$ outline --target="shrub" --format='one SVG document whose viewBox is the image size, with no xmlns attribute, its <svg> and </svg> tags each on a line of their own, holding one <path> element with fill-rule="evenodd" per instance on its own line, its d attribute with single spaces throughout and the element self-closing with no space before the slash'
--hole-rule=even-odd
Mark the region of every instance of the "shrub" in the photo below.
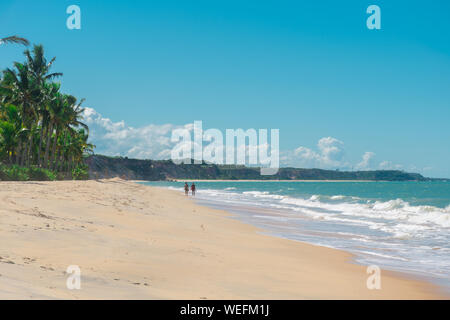
<svg viewBox="0 0 450 320">
<path fill-rule="evenodd" d="M 88 166 L 86 165 L 81 165 L 72 170 L 72 178 L 75 180 L 88 180 L 89 178 Z"/>
<path fill-rule="evenodd" d="M 45 169 L 37 168 L 33 167 L 29 169 L 29 176 L 30 180 L 35 181 L 53 181 L 57 180 L 57 175 L 53 172 L 49 170 Z"/>
<path fill-rule="evenodd" d="M 15 165 L 6 165 L 0 164 L 0 180 L 5 181 L 53 181 L 57 179 L 57 175 L 53 172 L 49 170 L 40 168 L 33 167 L 29 168 L 22 167 Z"/>
</svg>

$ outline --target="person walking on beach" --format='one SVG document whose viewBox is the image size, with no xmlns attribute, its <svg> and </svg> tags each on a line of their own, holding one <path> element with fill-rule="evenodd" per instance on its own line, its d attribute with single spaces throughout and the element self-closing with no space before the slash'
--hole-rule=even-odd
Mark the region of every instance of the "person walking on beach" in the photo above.
<svg viewBox="0 0 450 320">
<path fill-rule="evenodd" d="M 195 184 L 193 183 L 192 182 L 191 188 L 192 196 L 195 196 L 196 188 Z"/>
<path fill-rule="evenodd" d="M 188 197 L 189 191 L 189 186 L 187 182 L 186 181 L 184 188 L 186 197 L 187 195 Z"/>
</svg>

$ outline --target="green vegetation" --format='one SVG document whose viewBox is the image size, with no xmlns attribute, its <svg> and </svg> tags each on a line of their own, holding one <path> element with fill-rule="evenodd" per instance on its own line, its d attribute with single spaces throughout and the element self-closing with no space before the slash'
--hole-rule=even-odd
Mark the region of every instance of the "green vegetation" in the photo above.
<svg viewBox="0 0 450 320">
<path fill-rule="evenodd" d="M 77 167 L 72 170 L 72 176 L 74 180 L 85 180 L 89 179 L 89 169 L 87 165 L 82 165 Z"/>
<path fill-rule="evenodd" d="M 22 180 L 86 179 L 88 170 L 84 162 L 85 157 L 93 152 L 94 146 L 88 142 L 89 131 L 87 126 L 81 122 L 84 109 L 81 106 L 84 100 L 79 100 L 73 96 L 60 92 L 61 84 L 52 80 L 62 76 L 62 73 L 50 73 L 55 57 L 48 62 L 44 55 L 44 49 L 42 45 L 35 45 L 31 51 L 25 50 L 25 63 L 14 62 L 13 67 L 3 70 L 0 79 L 0 165 L 0 180 Z M 0 45 L 12 43 L 28 45 L 28 40 L 15 36 L 0 39 Z"/>
<path fill-rule="evenodd" d="M 33 167 L 28 168 L 22 167 L 15 165 L 6 165 L 0 164 L 0 181 L 52 181 L 57 180 L 58 176 L 55 172 L 46 169 Z"/>
<path fill-rule="evenodd" d="M 110 178 L 119 177 L 132 180 L 160 181 L 177 179 L 226 180 L 352 180 L 359 181 L 363 180 L 378 181 L 427 181 L 432 180 L 419 174 L 393 170 L 359 171 L 346 172 L 342 171 L 314 169 L 281 168 L 277 174 L 272 176 L 261 176 L 259 168 L 241 166 L 208 164 L 206 163 L 196 165 L 192 164 L 185 164 L 177 165 L 169 160 L 162 161 L 148 160 L 140 160 L 117 157 L 109 157 L 98 155 L 92 155 L 85 160 L 89 167 L 91 178 Z"/>
</svg>

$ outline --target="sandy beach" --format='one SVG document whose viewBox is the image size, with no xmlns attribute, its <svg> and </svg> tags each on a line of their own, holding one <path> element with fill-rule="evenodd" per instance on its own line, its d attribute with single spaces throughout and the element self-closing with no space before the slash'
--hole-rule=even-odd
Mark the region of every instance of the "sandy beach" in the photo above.
<svg viewBox="0 0 450 320">
<path fill-rule="evenodd" d="M 263 235 L 261 230 L 233 219 L 229 213 L 200 206 L 178 192 L 140 185 L 135 183 L 115 179 L 98 181 L 36 182 L 0 182 L 0 299 L 436 299 L 447 298 L 436 286 L 398 273 L 382 271 L 381 290 L 368 290 L 366 267 L 353 264 L 351 255 L 341 251 Z M 72 264 L 81 268 L 81 290 L 68 290 L 66 268 Z"/>
</svg>

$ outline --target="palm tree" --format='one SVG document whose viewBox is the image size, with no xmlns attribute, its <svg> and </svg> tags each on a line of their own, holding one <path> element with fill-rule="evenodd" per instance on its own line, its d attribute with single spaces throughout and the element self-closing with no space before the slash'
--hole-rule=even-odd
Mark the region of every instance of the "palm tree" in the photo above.
<svg viewBox="0 0 450 320">
<path fill-rule="evenodd" d="M 58 124 L 60 115 L 62 111 L 64 103 L 64 99 L 63 95 L 59 91 L 61 85 L 56 83 L 52 83 L 47 85 L 47 95 L 49 98 L 46 105 L 45 110 L 47 114 L 43 114 L 44 120 L 46 123 L 47 130 L 46 131 L 46 137 L 43 166 L 46 168 L 50 168 L 49 160 L 51 140 L 53 133 L 56 128 Z"/>
<path fill-rule="evenodd" d="M 61 159 L 64 155 L 64 149 L 67 135 L 74 135 L 75 130 L 72 128 L 81 127 L 88 131 L 89 129 L 87 125 L 81 122 L 82 114 L 84 110 L 81 106 L 84 101 L 84 99 L 77 103 L 77 99 L 73 96 L 69 95 L 62 95 L 62 99 L 59 103 L 57 111 L 54 118 L 56 132 L 53 143 L 53 169 L 57 169 L 61 163 Z"/>
<path fill-rule="evenodd" d="M 2 91 L 4 94 L 3 103 L 7 102 L 18 106 L 23 125 L 28 131 L 29 143 L 21 147 L 22 153 L 20 164 L 23 165 L 25 160 L 27 165 L 29 165 L 32 157 L 33 132 L 36 127 L 35 120 L 37 115 L 35 106 L 37 105 L 40 90 L 36 87 L 32 78 L 30 78 L 30 73 L 27 65 L 16 62 L 14 65 L 16 70 L 14 70 L 7 68 L 4 72 L 4 77 L 2 85 Z"/>
<path fill-rule="evenodd" d="M 60 92 L 61 84 L 52 82 L 54 78 L 59 77 L 63 73 L 51 73 L 50 70 L 56 58 L 47 61 L 44 55 L 44 48 L 40 45 L 35 45 L 32 51 L 25 50 L 26 63 L 14 63 L 14 67 L 4 70 L 0 79 L 0 160 L 27 166 L 37 165 L 73 175 L 79 176 L 80 172 L 73 169 L 81 168 L 84 170 L 83 160 L 85 155 L 93 151 L 94 146 L 88 142 L 89 128 L 82 121 L 82 115 L 84 110 L 81 106 L 85 99 L 78 102 L 77 98 Z M 0 39 L 0 44 L 13 42 L 27 44 L 24 38 L 13 37 Z"/>
<path fill-rule="evenodd" d="M 52 169 L 57 169 L 60 150 L 58 143 L 66 129 L 69 125 L 70 109 L 76 102 L 76 98 L 70 95 L 59 94 L 55 100 L 53 106 L 53 119 L 52 119 L 55 132 L 53 140 L 52 155 Z"/>
<path fill-rule="evenodd" d="M 1 38 L 0 41 L 0 45 L 5 44 L 10 44 L 14 43 L 17 44 L 21 44 L 27 46 L 29 45 L 29 41 L 27 39 L 16 36 L 9 36 L 11 37 Z"/>
<path fill-rule="evenodd" d="M 41 85 L 47 80 L 51 80 L 58 77 L 63 76 L 63 73 L 49 73 L 50 70 L 53 64 L 57 57 L 53 57 L 49 62 L 45 57 L 44 53 L 44 49 L 42 45 L 34 45 L 32 53 L 27 49 L 24 53 L 27 58 L 27 62 L 26 63 L 32 76 L 36 79 L 37 83 Z"/>
<path fill-rule="evenodd" d="M 16 154 L 16 149 L 22 132 L 21 127 L 21 122 L 17 107 L 13 105 L 9 105 L 5 106 L 0 106 L 0 156 L 2 155 L 8 159 L 8 163 L 11 164 L 13 163 L 13 158 Z"/>
<path fill-rule="evenodd" d="M 45 58 L 43 45 L 34 45 L 32 53 L 27 49 L 24 54 L 27 58 L 26 64 L 31 75 L 40 91 L 39 96 L 40 94 L 38 105 L 37 122 L 40 122 L 39 147 L 37 156 L 39 165 L 42 166 L 42 148 L 44 132 L 48 123 L 48 113 L 46 105 L 48 104 L 49 100 L 53 99 L 54 87 L 49 90 L 47 81 L 54 79 L 63 75 L 62 73 L 50 73 L 50 70 L 56 58 L 54 57 L 49 61 Z"/>
<path fill-rule="evenodd" d="M 72 130 L 68 136 L 68 142 L 66 146 L 66 159 L 67 169 L 68 173 L 70 173 L 83 162 L 83 157 L 92 154 L 95 147 L 93 144 L 88 143 L 88 135 L 82 127 L 81 129 L 77 130 Z"/>
<path fill-rule="evenodd" d="M 24 125 L 29 131 L 29 143 L 23 149 L 23 154 L 21 164 L 23 164 L 25 158 L 27 166 L 34 162 L 42 166 L 42 150 L 44 130 L 48 116 L 46 106 L 53 97 L 55 87 L 48 89 L 47 81 L 62 75 L 62 73 L 51 73 L 49 72 L 55 58 L 51 59 L 49 63 L 44 56 L 44 50 L 42 45 L 35 45 L 32 52 L 26 49 L 25 54 L 27 60 L 25 64 L 15 63 L 15 70 L 7 69 L 4 72 L 3 91 L 5 94 L 5 99 L 9 99 L 10 102 L 20 106 Z M 35 147 L 33 143 L 37 129 L 39 132 L 39 147 Z"/>
</svg>

